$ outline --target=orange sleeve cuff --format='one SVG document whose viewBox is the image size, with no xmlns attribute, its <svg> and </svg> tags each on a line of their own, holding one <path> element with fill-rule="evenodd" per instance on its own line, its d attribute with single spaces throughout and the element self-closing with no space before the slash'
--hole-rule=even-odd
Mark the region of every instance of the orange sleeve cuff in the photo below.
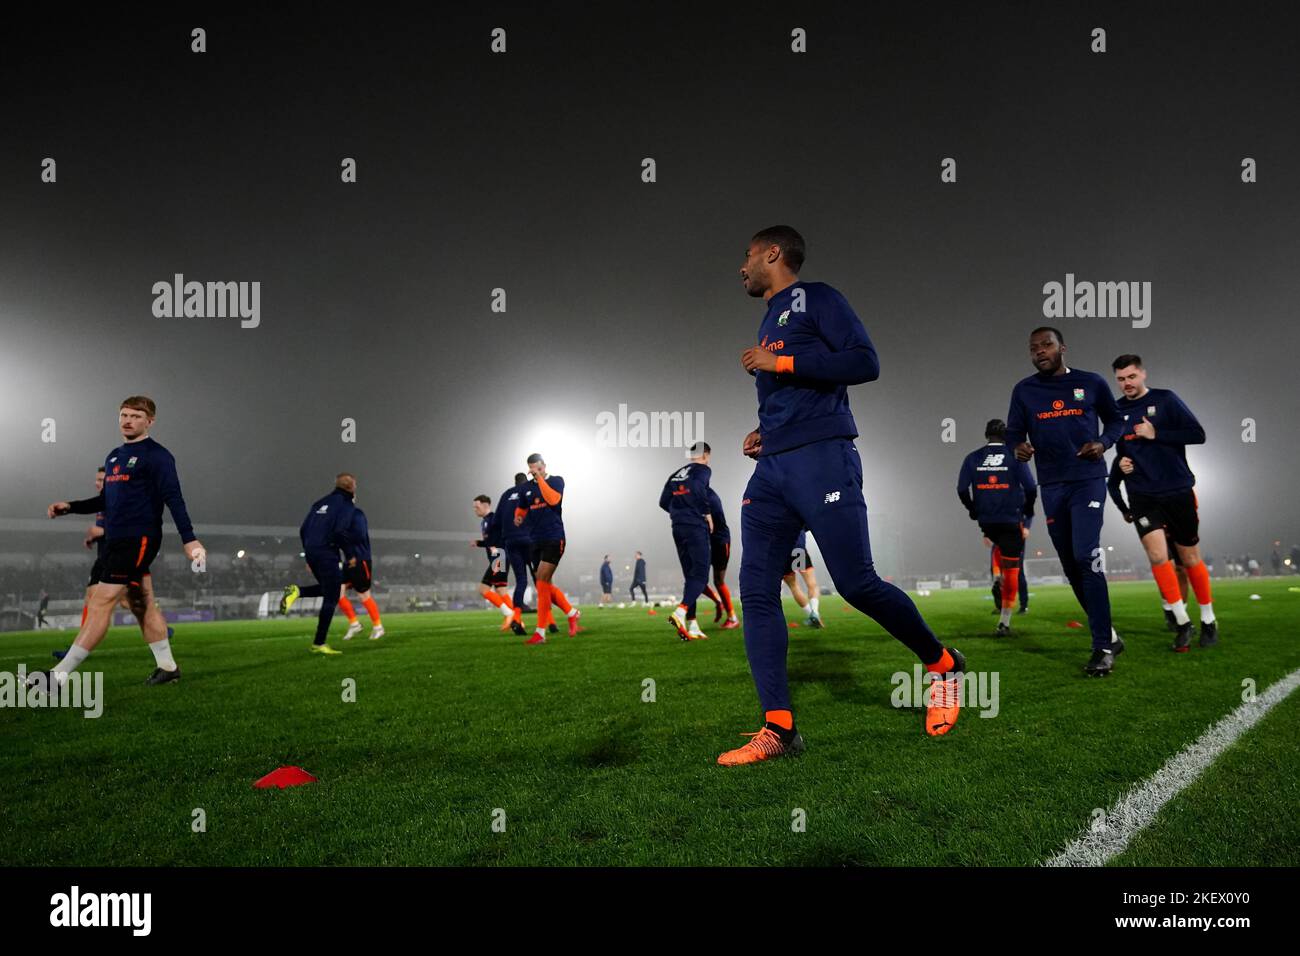
<svg viewBox="0 0 1300 956">
<path fill-rule="evenodd" d="M 775 371 L 777 374 L 794 372 L 794 356 L 778 356 L 776 359 L 776 366 Z"/>
<path fill-rule="evenodd" d="M 561 494 L 550 487 L 546 482 L 544 478 L 538 477 L 537 482 L 543 498 L 547 504 L 553 506 L 557 504 L 561 501 Z"/>
</svg>

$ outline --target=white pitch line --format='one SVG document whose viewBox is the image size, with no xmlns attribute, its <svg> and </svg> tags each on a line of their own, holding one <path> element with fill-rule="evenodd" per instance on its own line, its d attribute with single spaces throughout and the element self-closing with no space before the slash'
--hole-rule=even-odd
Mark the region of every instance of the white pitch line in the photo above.
<svg viewBox="0 0 1300 956">
<path fill-rule="evenodd" d="M 1196 780 L 1224 751 L 1300 685 L 1300 668 L 1276 682 L 1251 702 L 1244 702 L 1169 760 L 1149 778 L 1123 794 L 1105 814 L 1104 827 L 1094 830 L 1090 827 L 1061 851 L 1042 865 L 1047 866 L 1101 866 L 1124 850 L 1135 835 L 1151 823 L 1163 805 Z"/>
</svg>

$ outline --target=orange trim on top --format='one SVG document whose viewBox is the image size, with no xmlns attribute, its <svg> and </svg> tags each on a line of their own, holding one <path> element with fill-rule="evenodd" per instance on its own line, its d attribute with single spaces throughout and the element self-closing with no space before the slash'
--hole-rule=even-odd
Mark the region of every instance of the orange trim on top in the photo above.
<svg viewBox="0 0 1300 956">
<path fill-rule="evenodd" d="M 136 567 L 139 567 L 142 562 L 148 546 L 148 536 L 142 536 L 140 550 L 138 556 L 137 555 Z"/>
<path fill-rule="evenodd" d="M 550 487 L 546 482 L 545 478 L 537 475 L 537 483 L 543 498 L 547 504 L 553 506 L 560 503 L 562 495 Z"/>
</svg>

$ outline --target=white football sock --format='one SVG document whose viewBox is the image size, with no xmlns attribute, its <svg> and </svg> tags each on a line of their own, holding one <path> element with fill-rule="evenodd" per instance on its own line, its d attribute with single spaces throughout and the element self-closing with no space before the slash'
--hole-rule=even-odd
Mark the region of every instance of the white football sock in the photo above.
<svg viewBox="0 0 1300 956">
<path fill-rule="evenodd" d="M 1174 614 L 1176 622 L 1180 626 L 1189 622 L 1190 618 L 1186 608 L 1185 602 L 1181 601 L 1171 604 L 1171 609 Z"/>
<path fill-rule="evenodd" d="M 810 599 L 809 604 L 813 616 L 819 616 L 819 598 L 814 597 Z"/>
<path fill-rule="evenodd" d="M 571 607 L 569 611 L 566 614 L 567 617 L 571 618 L 576 616 L 579 612 L 576 607 Z"/>
<path fill-rule="evenodd" d="M 177 665 L 171 652 L 169 640 L 164 638 L 162 641 L 148 644 L 154 656 L 158 667 L 166 671 L 173 671 L 177 669 Z"/>
<path fill-rule="evenodd" d="M 1173 609 L 1170 604 L 1162 599 L 1161 603 L 1162 605 L 1162 609 L 1167 612 Z"/>
<path fill-rule="evenodd" d="M 508 617 L 512 617 L 514 612 L 512 608 L 509 607 L 503 603 L 504 604 L 498 605 L 498 606 L 503 616 Z"/>
<path fill-rule="evenodd" d="M 85 661 L 91 652 L 74 643 L 68 650 L 62 660 L 51 670 L 55 673 L 62 674 L 71 673 Z"/>
<path fill-rule="evenodd" d="M 1208 603 L 1200 607 L 1201 622 L 1204 624 L 1215 623 L 1215 617 L 1212 603 Z"/>
<path fill-rule="evenodd" d="M 1009 626 L 1011 614 L 1011 607 L 1002 607 L 1000 614 L 1000 624 L 1003 625 Z"/>
</svg>

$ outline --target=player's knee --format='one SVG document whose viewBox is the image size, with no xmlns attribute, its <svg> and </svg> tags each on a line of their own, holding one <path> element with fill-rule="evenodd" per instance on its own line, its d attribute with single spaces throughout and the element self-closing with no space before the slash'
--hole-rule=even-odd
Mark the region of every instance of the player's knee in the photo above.
<svg viewBox="0 0 1300 956">
<path fill-rule="evenodd" d="M 882 597 L 890 590 L 890 586 L 872 568 L 863 572 L 850 581 L 842 582 L 836 579 L 836 589 L 847 602 L 855 606 L 869 605 Z"/>
</svg>

